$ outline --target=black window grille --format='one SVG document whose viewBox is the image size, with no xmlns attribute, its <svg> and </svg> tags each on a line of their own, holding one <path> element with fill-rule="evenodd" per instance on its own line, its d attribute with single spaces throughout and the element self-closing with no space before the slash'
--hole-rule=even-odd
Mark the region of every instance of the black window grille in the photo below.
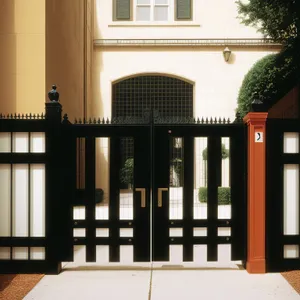
<svg viewBox="0 0 300 300">
<path fill-rule="evenodd" d="M 165 76 L 151 75 L 146 75 L 126 79 L 113 85 L 112 112 L 112 117 L 143 117 L 144 111 L 153 110 L 158 112 L 161 117 L 193 117 L 193 85 L 180 79 Z"/>
</svg>

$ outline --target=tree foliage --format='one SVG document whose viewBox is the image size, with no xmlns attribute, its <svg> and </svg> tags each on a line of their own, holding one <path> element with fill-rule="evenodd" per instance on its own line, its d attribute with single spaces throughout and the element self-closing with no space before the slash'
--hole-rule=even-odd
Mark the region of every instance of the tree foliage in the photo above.
<svg viewBox="0 0 300 300">
<path fill-rule="evenodd" d="M 277 42 L 282 43 L 285 45 L 294 45 L 295 43 L 299 44 L 300 16 L 300 0 L 248 0 L 246 4 L 244 0 L 239 0 L 237 1 L 239 17 L 243 24 L 252 26 L 257 28 L 265 37 L 269 37 L 273 39 Z"/>
<path fill-rule="evenodd" d="M 256 62 L 246 75 L 241 86 L 238 99 L 238 107 L 237 111 L 243 116 L 250 111 L 251 105 L 256 96 L 263 101 L 267 108 L 269 107 L 283 96 L 300 81 L 300 40 L 299 36 L 300 28 L 300 0 L 248 0 L 246 4 L 243 0 L 237 0 L 239 17 L 243 24 L 254 27 L 266 37 L 271 38 L 276 42 L 281 43 L 283 47 L 280 53 L 267 56 Z"/>
</svg>

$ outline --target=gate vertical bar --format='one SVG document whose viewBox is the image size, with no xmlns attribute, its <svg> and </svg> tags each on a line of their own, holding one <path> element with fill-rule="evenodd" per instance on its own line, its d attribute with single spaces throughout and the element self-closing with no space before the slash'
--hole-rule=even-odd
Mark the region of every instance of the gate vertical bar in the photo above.
<svg viewBox="0 0 300 300">
<path fill-rule="evenodd" d="M 239 124 L 230 140 L 230 180 L 231 194 L 232 210 L 231 223 L 232 221 L 231 230 L 232 243 L 231 252 L 231 259 L 234 261 L 241 260 L 241 258 L 246 258 L 246 224 L 247 216 L 246 211 L 247 203 L 246 190 L 247 180 L 246 173 L 247 151 L 246 143 L 247 133 L 247 127 L 243 123 Z"/>
<path fill-rule="evenodd" d="M 246 268 L 249 273 L 266 273 L 265 233 L 265 203 L 266 197 L 265 193 L 266 187 L 266 165 L 265 138 L 267 113 L 263 112 L 250 112 L 245 116 L 244 121 L 248 126 L 248 197 L 247 202 L 248 208 L 247 231 L 247 236 L 248 240 L 247 245 L 247 257 Z"/>
<path fill-rule="evenodd" d="M 208 139 L 207 153 L 208 159 L 208 166 L 207 170 L 208 172 L 208 176 L 207 187 L 208 185 L 207 194 L 207 211 L 208 227 L 207 234 L 208 238 L 207 251 L 207 261 L 217 261 L 218 257 L 217 248 L 217 230 L 218 208 L 218 180 L 221 176 L 217 173 L 220 172 L 221 150 L 221 137 L 211 136 Z"/>
<path fill-rule="evenodd" d="M 87 229 L 86 235 L 87 239 L 86 250 L 86 262 L 96 262 L 96 241 L 95 236 L 96 238 L 95 225 L 95 137 L 90 137 L 90 136 L 86 138 L 85 158 L 86 166 L 86 170 L 85 174 L 86 178 L 86 201 L 87 199 L 86 208 L 86 217 L 87 225 L 86 229 Z"/>
<path fill-rule="evenodd" d="M 109 218 L 111 225 L 109 235 L 110 239 L 109 246 L 109 262 L 119 262 L 120 260 L 119 232 L 119 220 L 120 192 L 119 176 L 120 164 L 120 138 L 114 137 L 110 139 L 110 190 L 109 213 Z"/>
<path fill-rule="evenodd" d="M 283 233 L 282 227 L 283 223 L 283 156 L 283 141 L 282 122 L 272 122 L 268 119 L 267 126 L 268 133 L 267 136 L 267 152 L 268 154 L 266 167 L 267 167 L 266 185 L 267 189 L 266 206 L 266 234 L 267 232 L 266 241 L 266 267 L 268 271 L 280 271 L 280 263 L 283 257 L 282 237 Z"/>
<path fill-rule="evenodd" d="M 170 242 L 169 231 L 169 192 L 170 148 L 170 144 L 172 141 L 171 131 L 163 127 L 156 125 L 158 126 L 154 126 L 153 135 L 153 168 L 152 172 L 153 186 L 152 185 L 153 191 L 152 197 L 153 201 L 152 219 L 153 241 L 153 261 L 169 261 L 169 246 Z M 158 193 L 161 193 L 161 206 L 158 206 Z M 169 191 L 158 191 L 162 188 L 167 188 Z"/>
<path fill-rule="evenodd" d="M 60 259 L 65 262 L 69 261 L 73 261 L 74 257 L 73 234 L 73 211 L 72 200 L 76 198 L 76 146 L 76 138 L 74 135 L 72 125 L 68 120 L 67 116 L 64 115 L 62 126 L 62 137 L 61 154 L 63 158 L 63 163 L 61 166 L 61 171 L 64 175 L 63 183 L 62 196 L 63 202 L 60 203 L 61 209 L 64 211 L 62 223 L 63 225 L 61 229 L 64 233 L 64 242 L 65 243 L 61 244 Z"/>
<path fill-rule="evenodd" d="M 183 187 L 184 191 L 183 198 L 183 221 L 184 219 L 183 234 L 184 239 L 183 246 L 183 261 L 193 261 L 193 227 L 192 223 L 193 219 L 193 213 L 194 191 L 194 138 L 191 136 L 185 136 L 183 146 L 184 144 L 184 159 L 183 163 L 184 167 L 184 182 Z"/>
<path fill-rule="evenodd" d="M 149 159 L 145 159 L 150 157 L 150 150 L 147 142 L 149 141 L 149 131 L 141 130 L 138 136 L 135 137 L 134 144 L 134 186 L 135 190 L 134 195 L 134 259 L 135 262 L 141 261 L 140 262 L 150 261 L 150 208 L 149 193 L 151 185 L 150 184 L 150 175 L 151 163 Z M 145 189 L 145 203 L 143 204 L 143 196 L 141 191 L 137 191 L 137 189 Z"/>
</svg>

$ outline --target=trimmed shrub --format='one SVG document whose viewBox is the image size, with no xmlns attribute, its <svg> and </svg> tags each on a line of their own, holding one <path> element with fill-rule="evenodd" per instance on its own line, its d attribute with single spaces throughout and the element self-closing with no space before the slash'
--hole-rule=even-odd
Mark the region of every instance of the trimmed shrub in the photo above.
<svg viewBox="0 0 300 300">
<path fill-rule="evenodd" d="M 251 110 L 251 103 L 255 100 L 260 100 L 264 103 L 266 107 L 269 107 L 278 100 L 282 98 L 296 83 L 299 79 L 299 75 L 295 76 L 297 74 L 296 70 L 297 70 L 292 58 L 288 53 L 284 51 L 278 54 L 270 54 L 257 61 L 245 76 L 239 91 L 237 112 L 243 117 Z"/>
<path fill-rule="evenodd" d="M 218 187 L 218 204 L 221 205 L 226 205 L 231 203 L 231 194 L 230 187 Z M 207 203 L 207 187 L 200 187 L 199 190 L 198 194 L 198 198 L 201 203 Z"/>
<path fill-rule="evenodd" d="M 226 148 L 225 144 L 222 143 L 221 148 L 222 155 L 222 159 L 225 159 L 229 157 L 229 150 L 227 149 Z M 207 160 L 207 146 L 202 152 L 202 156 L 203 160 Z"/>
</svg>

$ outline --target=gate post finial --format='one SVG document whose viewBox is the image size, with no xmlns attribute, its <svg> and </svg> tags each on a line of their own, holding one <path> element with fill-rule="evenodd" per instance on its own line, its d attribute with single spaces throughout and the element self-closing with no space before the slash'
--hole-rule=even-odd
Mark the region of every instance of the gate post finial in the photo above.
<svg viewBox="0 0 300 300">
<path fill-rule="evenodd" d="M 257 92 L 254 92 L 253 94 L 253 98 L 256 100 L 252 101 L 251 106 L 251 112 L 263 112 L 265 111 L 265 107 L 264 102 L 259 98 L 261 98 Z"/>
<path fill-rule="evenodd" d="M 48 93 L 48 97 L 51 102 L 59 102 L 59 94 L 56 90 L 57 88 L 55 84 L 51 86 L 53 87 L 52 88 Z"/>
<path fill-rule="evenodd" d="M 62 106 L 59 102 L 59 94 L 56 90 L 56 85 L 52 85 L 52 89 L 48 92 L 48 97 L 50 101 L 46 103 L 46 116 L 45 114 L 46 119 L 52 123 L 55 123 L 60 124 L 62 119 Z"/>
<path fill-rule="evenodd" d="M 268 114 L 269 113 L 260 111 L 250 112 L 243 119 L 248 127 L 248 155 L 247 159 L 248 169 L 248 184 L 247 205 L 248 209 L 247 236 L 247 257 L 246 268 L 249 273 L 266 273 L 266 230 L 265 226 L 266 220 L 266 171 L 265 167 L 266 161 L 266 122 Z M 256 101 L 255 105 L 263 105 Z"/>
</svg>

